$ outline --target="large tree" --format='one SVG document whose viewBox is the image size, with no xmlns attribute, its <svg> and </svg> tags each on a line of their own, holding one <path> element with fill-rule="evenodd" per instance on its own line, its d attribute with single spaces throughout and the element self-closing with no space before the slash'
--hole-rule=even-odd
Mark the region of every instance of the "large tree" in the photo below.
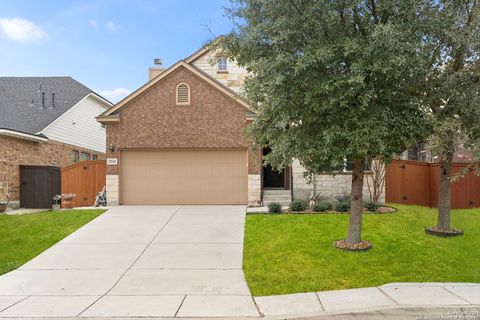
<svg viewBox="0 0 480 320">
<path fill-rule="evenodd" d="M 234 0 L 227 11 L 235 23 L 235 28 L 222 42 L 225 51 L 250 73 L 245 82 L 245 94 L 257 111 L 257 116 L 249 130 L 257 145 L 271 148 L 271 152 L 264 158 L 265 162 L 279 169 L 291 164 L 292 159 L 298 159 L 310 174 L 342 170 L 346 160 L 353 161 L 350 218 L 347 240 L 336 242 L 337 246 L 350 249 L 370 246 L 361 238 L 363 189 L 365 160 L 379 156 L 386 159 L 401 152 L 422 134 L 424 118 L 414 89 L 424 74 L 421 52 L 418 51 L 419 34 L 412 29 L 418 19 L 417 0 L 345 0 L 341 1 L 319 0 Z"/>
<path fill-rule="evenodd" d="M 451 228 L 450 218 L 451 200 L 451 182 L 457 176 L 452 173 L 453 156 L 457 146 L 464 144 L 473 149 L 478 148 L 477 144 L 480 137 L 480 9 L 476 0 L 465 0 L 451 1 L 447 0 L 435 1 L 431 0 L 428 6 L 423 6 L 424 23 L 422 29 L 424 33 L 422 44 L 428 58 L 426 85 L 423 89 L 425 101 L 426 111 L 433 125 L 432 135 L 430 139 L 439 157 L 440 165 L 440 181 L 437 226 L 428 228 L 431 232 L 454 233 L 460 231 Z"/>
</svg>

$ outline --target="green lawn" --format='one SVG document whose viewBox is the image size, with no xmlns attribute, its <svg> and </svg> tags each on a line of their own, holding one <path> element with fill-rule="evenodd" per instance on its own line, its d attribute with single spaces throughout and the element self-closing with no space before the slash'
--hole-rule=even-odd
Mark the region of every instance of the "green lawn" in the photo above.
<svg viewBox="0 0 480 320">
<path fill-rule="evenodd" d="M 422 282 L 427 281 L 480 282 L 480 209 L 460 210 L 452 210 L 452 225 L 465 231 L 465 235 L 455 238 L 441 238 L 425 235 L 423 227 L 436 223 L 436 210 L 424 207 L 395 205 L 400 210 L 394 213 L 377 215 L 371 214 L 364 215 L 363 238 L 372 242 L 373 248 L 366 252 L 350 252 L 339 250 L 333 247 L 333 240 L 345 238 L 348 222 L 348 215 L 330 214 L 322 214 L 249 215 L 246 222 L 244 258 L 244 269 L 252 294 L 256 296 L 375 286 L 391 282 Z"/>
<path fill-rule="evenodd" d="M 0 274 L 5 273 L 17 268 L 33 258 L 57 242 L 104 212 L 104 210 L 65 210 L 67 211 L 48 212 L 20 215 L 0 215 Z"/>
</svg>

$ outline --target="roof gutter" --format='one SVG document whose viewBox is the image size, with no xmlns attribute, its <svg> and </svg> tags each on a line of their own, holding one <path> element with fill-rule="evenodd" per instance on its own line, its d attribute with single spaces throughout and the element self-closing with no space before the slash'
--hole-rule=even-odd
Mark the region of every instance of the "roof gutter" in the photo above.
<svg viewBox="0 0 480 320">
<path fill-rule="evenodd" d="M 97 122 L 104 123 L 102 124 L 111 123 L 116 123 L 120 122 L 120 118 L 118 114 L 112 114 L 110 115 L 101 115 L 95 118 Z"/>
<path fill-rule="evenodd" d="M 8 129 L 4 129 L 0 128 L 0 135 L 10 136 L 13 137 L 21 139 L 34 141 L 39 142 L 47 142 L 48 138 L 44 136 L 35 135 Z"/>
</svg>

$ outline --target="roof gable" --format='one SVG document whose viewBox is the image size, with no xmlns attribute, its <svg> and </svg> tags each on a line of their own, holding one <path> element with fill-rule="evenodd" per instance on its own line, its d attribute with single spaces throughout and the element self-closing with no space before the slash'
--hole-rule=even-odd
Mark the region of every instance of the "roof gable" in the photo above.
<svg viewBox="0 0 480 320">
<path fill-rule="evenodd" d="M 118 117 L 113 118 L 112 116 L 131 101 L 165 78 L 179 68 L 183 67 L 199 77 L 201 80 L 206 82 L 216 89 L 229 97 L 245 108 L 246 111 L 250 112 L 252 111 L 248 103 L 244 100 L 236 93 L 230 89 L 209 76 L 197 68 L 187 63 L 183 60 L 180 60 L 172 66 L 161 73 L 141 87 L 99 116 L 97 120 L 101 122 L 117 121 Z"/>
<path fill-rule="evenodd" d="M 0 122 L 0 128 L 18 131 L 32 134 L 36 134 L 42 130 L 90 93 L 94 94 L 92 90 L 70 77 L 0 77 Z"/>
<path fill-rule="evenodd" d="M 190 64 L 192 63 L 205 54 L 211 51 L 212 46 L 213 46 L 219 42 L 225 36 L 218 36 L 218 37 L 211 41 L 210 43 L 203 46 L 198 50 L 189 56 L 185 59 L 184 58 L 185 62 Z"/>
</svg>

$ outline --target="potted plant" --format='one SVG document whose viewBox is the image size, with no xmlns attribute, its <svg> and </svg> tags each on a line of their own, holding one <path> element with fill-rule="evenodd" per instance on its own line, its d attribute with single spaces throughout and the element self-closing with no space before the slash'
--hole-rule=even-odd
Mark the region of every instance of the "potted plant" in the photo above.
<svg viewBox="0 0 480 320">
<path fill-rule="evenodd" d="M 62 194 L 61 196 L 62 206 L 63 208 L 70 209 L 74 207 L 74 199 L 76 196 L 76 194 Z"/>
</svg>

